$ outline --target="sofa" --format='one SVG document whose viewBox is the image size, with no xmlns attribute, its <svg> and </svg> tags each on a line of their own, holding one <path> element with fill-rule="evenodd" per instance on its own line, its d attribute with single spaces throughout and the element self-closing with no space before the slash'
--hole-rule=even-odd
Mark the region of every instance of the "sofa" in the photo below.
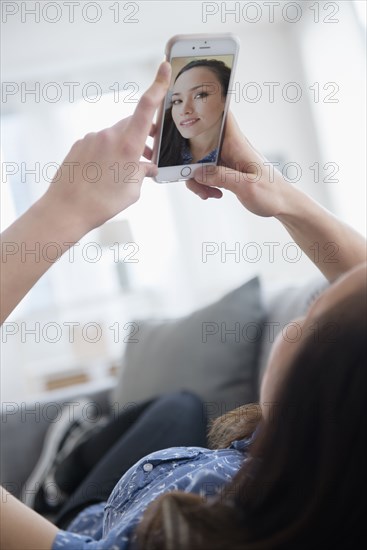
<svg viewBox="0 0 367 550">
<path fill-rule="evenodd" d="M 136 403 L 152 396 L 183 388 L 190 389 L 200 395 L 205 403 L 208 416 L 214 418 L 240 404 L 256 401 L 259 395 L 259 389 L 274 338 L 289 322 L 305 313 L 313 301 L 327 286 L 327 281 L 320 276 L 300 285 L 265 285 L 256 277 L 225 296 L 219 301 L 181 319 L 138 322 L 139 329 L 138 338 L 127 345 L 115 386 L 99 389 L 87 394 L 80 392 L 82 396 L 94 403 L 99 416 L 104 419 L 132 402 Z M 0 457 L 0 483 L 18 498 L 21 494 L 22 487 L 38 460 L 48 427 L 56 420 L 62 406 L 78 399 L 74 391 L 66 392 L 61 398 L 26 404 L 2 403 L 0 431 L 1 438 Z"/>
</svg>

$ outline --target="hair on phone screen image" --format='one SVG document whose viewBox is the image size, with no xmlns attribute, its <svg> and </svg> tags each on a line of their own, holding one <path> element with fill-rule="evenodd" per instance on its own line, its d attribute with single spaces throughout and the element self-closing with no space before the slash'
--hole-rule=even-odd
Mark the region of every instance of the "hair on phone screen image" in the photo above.
<svg viewBox="0 0 367 550">
<path fill-rule="evenodd" d="M 158 167 L 177 166 L 199 163 L 215 163 L 218 156 L 221 132 L 234 55 L 217 55 L 202 57 L 176 57 L 171 59 L 172 73 L 171 85 L 166 98 L 163 123 L 162 136 Z"/>
</svg>

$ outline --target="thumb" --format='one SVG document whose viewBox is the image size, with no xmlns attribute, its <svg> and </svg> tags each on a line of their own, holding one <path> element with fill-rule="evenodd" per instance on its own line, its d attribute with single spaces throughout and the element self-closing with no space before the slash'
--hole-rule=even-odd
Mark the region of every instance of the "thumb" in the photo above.
<svg viewBox="0 0 367 550">
<path fill-rule="evenodd" d="M 138 164 L 140 164 L 140 168 L 142 169 L 143 177 L 153 177 L 157 175 L 158 173 L 158 166 L 150 162 L 144 162 L 142 161 Z"/>
<path fill-rule="evenodd" d="M 241 172 L 223 166 L 205 165 L 196 169 L 193 175 L 193 177 L 197 182 L 211 187 L 212 186 L 227 189 L 235 193 L 246 183 L 251 182 L 251 174 L 248 174 Z"/>
</svg>

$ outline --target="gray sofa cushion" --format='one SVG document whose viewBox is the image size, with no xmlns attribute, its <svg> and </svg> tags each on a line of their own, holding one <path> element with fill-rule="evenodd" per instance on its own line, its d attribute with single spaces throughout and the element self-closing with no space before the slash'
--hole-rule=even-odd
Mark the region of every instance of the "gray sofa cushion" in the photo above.
<svg viewBox="0 0 367 550">
<path fill-rule="evenodd" d="M 196 392 L 205 402 L 205 409 L 211 419 L 240 405 L 257 399 L 257 367 L 260 342 L 259 329 L 264 313 L 261 301 L 259 278 L 254 278 L 225 296 L 217 302 L 182 318 L 163 322 L 151 321 L 138 322 L 137 342 L 127 344 L 123 366 L 117 386 L 111 395 L 113 403 L 140 402 L 149 398 L 180 389 L 186 389 Z"/>
</svg>

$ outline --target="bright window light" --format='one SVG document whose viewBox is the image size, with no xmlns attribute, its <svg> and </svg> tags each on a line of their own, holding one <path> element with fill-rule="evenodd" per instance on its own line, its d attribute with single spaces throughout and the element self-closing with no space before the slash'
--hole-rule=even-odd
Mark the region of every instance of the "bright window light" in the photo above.
<svg viewBox="0 0 367 550">
<path fill-rule="evenodd" d="M 365 31 L 367 26 L 366 22 L 367 18 L 367 5 L 366 0 L 354 0 L 353 2 L 356 12 L 358 19 Z"/>
</svg>

